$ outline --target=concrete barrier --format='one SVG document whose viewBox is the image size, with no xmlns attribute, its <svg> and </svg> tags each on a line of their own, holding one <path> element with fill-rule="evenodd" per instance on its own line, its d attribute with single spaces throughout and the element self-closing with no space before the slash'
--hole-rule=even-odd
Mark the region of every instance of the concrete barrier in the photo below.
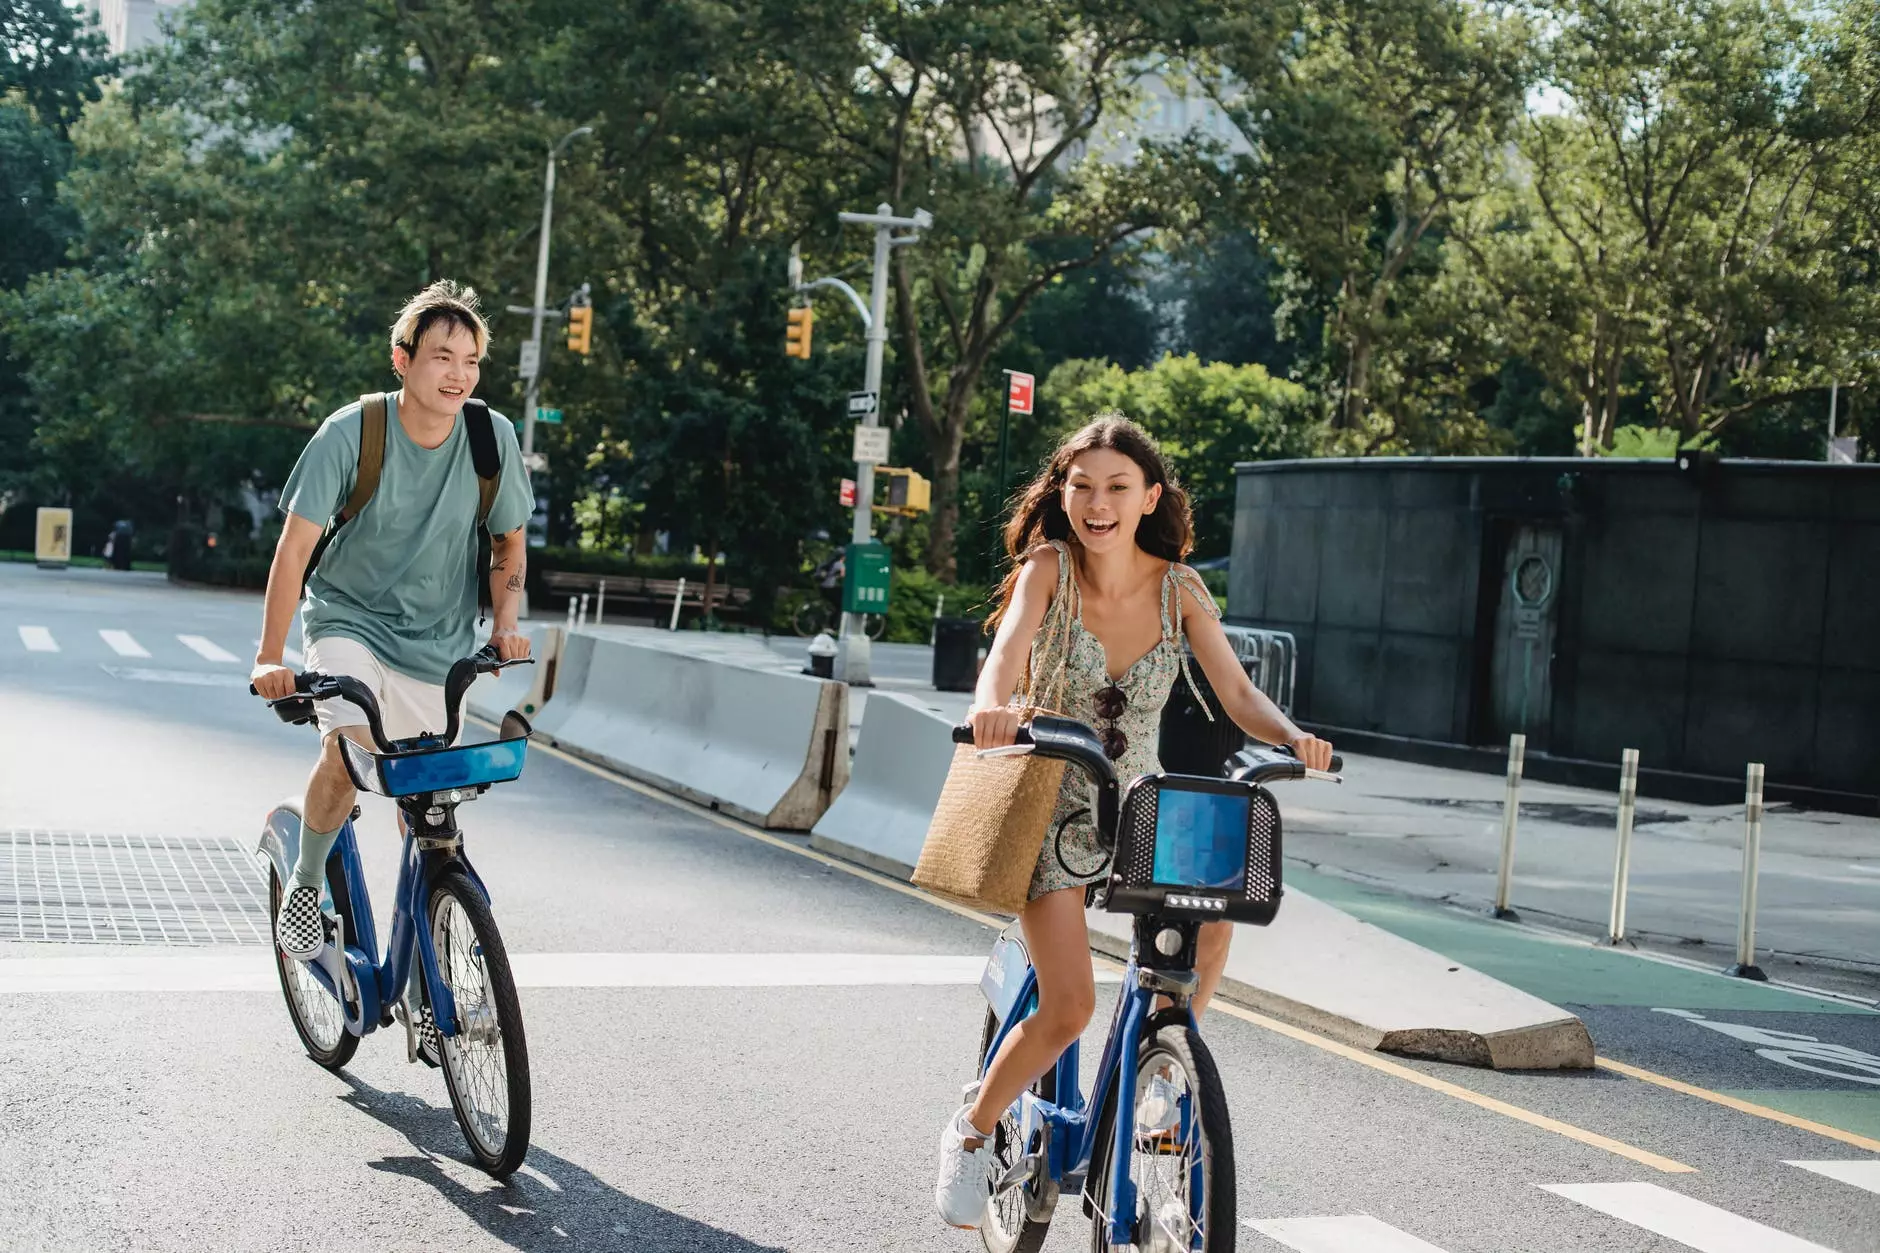
<svg viewBox="0 0 1880 1253">
<path fill-rule="evenodd" d="M 538 736 L 568 752 L 768 828 L 805 831 L 811 828 L 850 779 L 847 739 L 847 687 L 841 683 L 749 669 L 576 632 L 562 650 L 555 694 L 536 725 Z"/>
<path fill-rule="evenodd" d="M 524 624 L 524 633 L 529 637 L 534 665 L 512 667 L 493 675 L 481 676 L 471 686 L 467 700 L 471 714 L 488 721 L 497 722 L 510 710 L 518 710 L 533 721 L 538 718 L 553 692 L 565 633 L 560 627 L 541 624 Z"/>
<path fill-rule="evenodd" d="M 877 690 L 868 696 L 849 784 L 812 830 L 811 845 L 906 880 L 911 875 L 955 750 L 949 735 L 956 720 L 915 697 Z"/>
</svg>

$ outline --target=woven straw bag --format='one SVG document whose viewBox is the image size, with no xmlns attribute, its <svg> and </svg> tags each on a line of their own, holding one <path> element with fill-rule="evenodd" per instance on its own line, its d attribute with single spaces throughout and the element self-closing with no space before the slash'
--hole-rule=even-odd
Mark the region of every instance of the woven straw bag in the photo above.
<svg viewBox="0 0 1880 1253">
<path fill-rule="evenodd" d="M 913 875 L 915 886 L 973 906 L 1018 914 L 1028 902 L 1030 885 L 1063 781 L 1065 762 L 1025 755 L 981 758 L 970 744 L 957 748 Z M 1051 695 L 1061 701 L 1069 648 L 1068 613 L 1053 605 L 1065 636 L 1060 641 L 1060 665 Z M 1049 708 L 1034 690 L 1027 692 L 1027 714 Z"/>
</svg>

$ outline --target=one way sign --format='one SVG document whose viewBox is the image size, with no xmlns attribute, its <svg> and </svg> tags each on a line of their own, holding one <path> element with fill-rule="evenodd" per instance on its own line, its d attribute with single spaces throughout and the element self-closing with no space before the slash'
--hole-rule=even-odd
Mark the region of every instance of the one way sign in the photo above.
<svg viewBox="0 0 1880 1253">
<path fill-rule="evenodd" d="M 849 392 L 848 399 L 848 414 L 853 419 L 861 419 L 876 411 L 878 402 L 878 393 L 871 391 Z"/>
</svg>

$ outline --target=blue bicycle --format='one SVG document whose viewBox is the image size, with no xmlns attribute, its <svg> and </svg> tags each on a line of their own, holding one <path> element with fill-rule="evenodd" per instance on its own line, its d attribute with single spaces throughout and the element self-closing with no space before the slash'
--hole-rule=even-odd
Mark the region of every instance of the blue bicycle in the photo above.
<svg viewBox="0 0 1880 1253">
<path fill-rule="evenodd" d="M 353 678 L 309 673 L 296 676 L 296 695 L 269 704 L 285 722 L 312 722 L 312 701 L 344 698 L 364 711 L 378 754 L 342 737 L 342 756 L 355 786 L 395 800 L 405 841 L 387 951 L 382 959 L 354 829 L 356 806 L 328 857 L 322 901 L 326 944 L 308 963 L 274 952 L 284 998 L 296 1032 L 312 1060 L 335 1071 L 350 1061 L 362 1036 L 398 1020 L 405 1028 L 408 1060 L 442 1068 L 453 1109 L 478 1166 L 498 1178 L 515 1172 L 527 1152 L 531 1118 L 531 1091 L 526 1042 L 515 984 L 483 883 L 465 854 L 455 808 L 522 774 L 531 727 L 519 713 L 507 714 L 496 741 L 455 747 L 463 694 L 476 677 L 510 666 L 487 649 L 455 663 L 446 680 L 447 730 L 388 742 L 373 692 Z M 298 854 L 302 819 L 297 802 L 287 802 L 270 813 L 257 850 L 270 875 L 270 917 L 278 914 L 282 893 Z"/>
<path fill-rule="evenodd" d="M 1235 755 L 1228 778 L 1159 774 L 1120 783 L 1095 731 L 1080 722 L 1040 714 L 1022 729 L 1014 746 L 991 753 L 1031 752 L 1064 760 L 1086 772 L 1094 783 L 1098 837 L 1112 853 L 1110 875 L 1098 888 L 1106 909 L 1135 915 L 1131 952 L 1089 1105 L 1079 1087 L 1079 1045 L 1075 1042 L 1006 1112 L 990 1140 L 997 1164 L 983 1242 L 990 1253 L 1033 1253 L 1042 1247 L 1060 1194 L 1078 1195 L 1092 1223 L 1091 1250 L 1144 1253 L 1232 1253 L 1236 1240 L 1234 1161 L 1230 1120 L 1220 1074 L 1191 1013 L 1199 925 L 1220 919 L 1267 925 L 1282 898 L 1280 815 L 1266 783 L 1309 777 L 1337 781 L 1338 775 L 1309 770 L 1284 750 L 1252 748 Z M 1013 1027 L 1038 1009 L 1037 981 L 1016 922 L 996 941 L 981 984 L 989 1004 L 978 1060 L 981 1077 Z M 955 741 L 972 743 L 972 729 L 955 728 Z"/>
</svg>

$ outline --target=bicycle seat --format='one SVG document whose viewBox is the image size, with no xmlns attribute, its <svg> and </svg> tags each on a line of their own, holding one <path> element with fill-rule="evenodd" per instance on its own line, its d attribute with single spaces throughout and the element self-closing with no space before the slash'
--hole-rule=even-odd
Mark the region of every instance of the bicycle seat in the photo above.
<svg viewBox="0 0 1880 1253">
<path fill-rule="evenodd" d="M 377 753 L 348 738 L 341 737 L 342 754 L 356 787 L 392 798 L 454 790 L 481 790 L 497 783 L 512 781 L 522 774 L 531 728 L 522 716 L 512 713 L 503 721 L 504 738 L 475 744 L 421 749 L 387 754 Z"/>
</svg>

